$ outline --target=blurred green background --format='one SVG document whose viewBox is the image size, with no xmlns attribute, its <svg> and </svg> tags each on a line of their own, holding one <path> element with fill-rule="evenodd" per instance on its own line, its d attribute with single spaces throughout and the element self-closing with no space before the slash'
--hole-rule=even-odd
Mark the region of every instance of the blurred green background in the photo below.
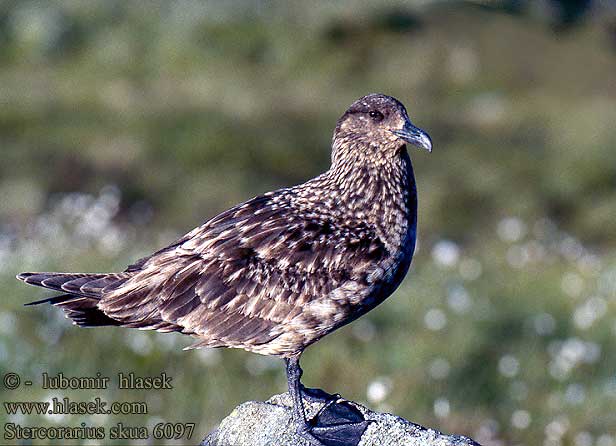
<svg viewBox="0 0 616 446">
<path fill-rule="evenodd" d="M 194 444 L 240 402 L 285 391 L 282 361 L 239 351 L 216 350 L 182 351 L 192 340 L 181 336 L 112 328 L 80 329 L 72 326 L 58 309 L 21 305 L 52 294 L 19 283 L 13 277 L 20 271 L 118 271 L 138 257 L 157 249 L 233 204 L 272 189 L 305 181 L 328 168 L 330 140 L 335 121 L 353 100 L 373 91 L 393 95 L 405 103 L 414 122 L 432 134 L 434 153 L 412 152 L 419 189 L 419 248 L 409 275 L 399 290 L 379 308 L 308 349 L 303 358 L 306 383 L 444 431 L 470 435 L 485 445 L 616 446 L 616 69 L 616 5 L 609 1 L 487 1 L 483 2 L 405 1 L 314 2 L 226 1 L 131 2 L 115 1 L 0 2 L 0 373 L 17 372 L 36 384 L 16 391 L 0 389 L 0 401 L 34 401 L 67 396 L 76 400 L 147 401 L 150 414 L 115 416 L 10 416 L 0 409 L 0 420 L 28 426 L 126 425 L 151 427 L 158 421 L 196 422 Z M 40 389 L 41 372 L 69 376 L 115 375 L 119 372 L 173 376 L 174 391 L 69 391 Z"/>
</svg>

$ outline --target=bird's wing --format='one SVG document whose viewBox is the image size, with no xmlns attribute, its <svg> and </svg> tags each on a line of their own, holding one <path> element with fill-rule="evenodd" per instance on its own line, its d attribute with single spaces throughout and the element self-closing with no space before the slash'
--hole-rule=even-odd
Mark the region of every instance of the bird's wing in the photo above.
<svg viewBox="0 0 616 446">
<path fill-rule="evenodd" d="M 350 281 L 365 280 L 366 267 L 373 264 L 386 255 L 385 247 L 367 227 L 336 227 L 331 219 L 303 212 L 295 207 L 280 192 L 254 198 L 223 213 L 194 230 L 170 246 L 130 266 L 127 270 L 133 275 L 118 288 L 104 295 L 98 306 L 105 314 L 127 326 L 157 329 L 164 331 L 178 330 L 200 336 L 208 346 L 237 346 L 258 345 L 268 342 L 280 334 L 284 324 L 299 315 L 310 302 L 327 296 Z"/>
</svg>

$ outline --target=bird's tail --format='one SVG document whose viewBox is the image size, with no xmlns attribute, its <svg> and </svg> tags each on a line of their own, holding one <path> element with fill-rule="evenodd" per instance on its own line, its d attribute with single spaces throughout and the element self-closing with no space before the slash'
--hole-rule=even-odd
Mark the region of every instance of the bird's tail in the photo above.
<svg viewBox="0 0 616 446">
<path fill-rule="evenodd" d="M 121 325 L 121 323 L 109 317 L 97 307 L 103 293 L 116 288 L 126 281 L 128 275 L 123 273 L 117 274 L 62 273 L 21 273 L 16 277 L 26 283 L 47 288 L 65 293 L 61 295 L 43 299 L 25 304 L 26 305 L 34 305 L 46 303 L 60 307 L 73 322 L 79 326 L 90 327 L 109 325 Z"/>
</svg>

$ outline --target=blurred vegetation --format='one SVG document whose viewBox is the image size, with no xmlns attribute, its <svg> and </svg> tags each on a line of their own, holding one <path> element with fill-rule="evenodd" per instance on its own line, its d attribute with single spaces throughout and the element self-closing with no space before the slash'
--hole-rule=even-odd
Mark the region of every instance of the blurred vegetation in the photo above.
<svg viewBox="0 0 616 446">
<path fill-rule="evenodd" d="M 305 382 L 445 431 L 469 434 L 485 445 L 616 446 L 616 81 L 616 8 L 612 2 L 566 1 L 405 2 L 401 1 L 282 2 L 240 1 L 122 2 L 49 2 L 5 1 L 0 3 L 0 249 L 0 374 L 17 371 L 36 385 L 18 391 L 0 390 L 0 400 L 42 400 L 56 396 L 88 401 L 100 391 L 44 391 L 36 383 L 42 372 L 72 376 L 115 375 L 119 372 L 173 375 L 174 390 L 154 392 L 108 390 L 101 395 L 109 401 L 148 401 L 148 416 L 9 416 L 0 410 L 0 419 L 26 425 L 147 425 L 162 421 L 197 422 L 195 439 L 207 432 L 238 403 L 286 390 L 281 361 L 239 351 L 213 350 L 182 352 L 191 341 L 181 336 L 115 329 L 81 330 L 71 326 L 57 309 L 21 306 L 47 293 L 20 285 L 13 275 L 26 270 L 111 271 L 163 245 L 229 206 L 273 188 L 299 183 L 328 168 L 330 138 L 335 121 L 353 100 L 370 92 L 382 92 L 402 99 L 415 123 L 432 134 L 434 153 L 412 152 L 420 195 L 420 246 L 406 282 L 384 305 L 308 350 L 304 356 Z"/>
</svg>

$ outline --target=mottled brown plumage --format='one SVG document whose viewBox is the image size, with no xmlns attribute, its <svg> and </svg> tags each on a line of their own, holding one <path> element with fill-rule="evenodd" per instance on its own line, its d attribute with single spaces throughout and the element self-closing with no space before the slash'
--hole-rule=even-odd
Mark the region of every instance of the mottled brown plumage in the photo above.
<svg viewBox="0 0 616 446">
<path fill-rule="evenodd" d="M 332 143 L 332 164 L 328 171 L 303 184 L 270 192 L 233 207 L 203 224 L 169 246 L 129 266 L 124 272 L 113 274 L 25 273 L 17 277 L 27 283 L 62 291 L 63 295 L 35 303 L 47 302 L 61 307 L 76 324 L 84 326 L 114 325 L 162 331 L 177 331 L 197 337 L 197 343 L 191 347 L 230 347 L 296 359 L 306 347 L 337 328 L 357 318 L 381 302 L 395 290 L 408 270 L 415 245 L 417 204 L 415 182 L 405 142 L 431 149 L 429 136 L 410 124 L 404 105 L 389 96 L 373 94 L 357 100 L 338 121 Z"/>
</svg>

